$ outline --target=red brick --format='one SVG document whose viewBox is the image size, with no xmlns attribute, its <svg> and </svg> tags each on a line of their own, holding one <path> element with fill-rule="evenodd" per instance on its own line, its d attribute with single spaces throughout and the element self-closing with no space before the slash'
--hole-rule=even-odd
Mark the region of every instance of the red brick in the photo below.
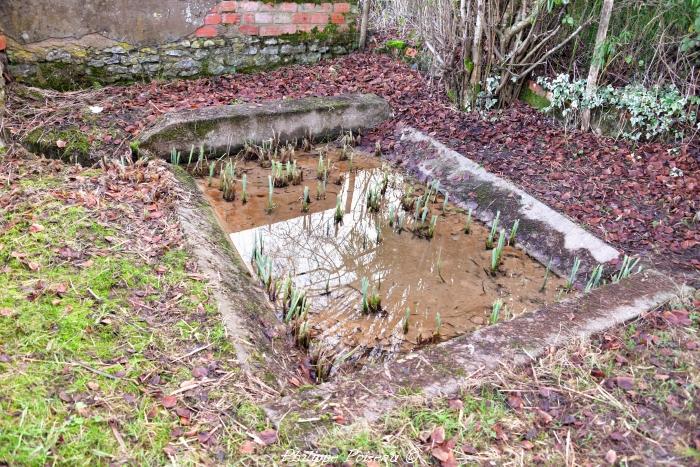
<svg viewBox="0 0 700 467">
<path fill-rule="evenodd" d="M 205 37 L 209 38 L 217 36 L 218 32 L 216 27 L 212 25 L 206 25 L 208 26 L 203 26 L 196 30 L 195 35 L 198 37 Z"/>
<path fill-rule="evenodd" d="M 240 22 L 241 16 L 240 14 L 228 13 L 222 15 L 222 19 L 224 24 L 237 24 Z"/>
<path fill-rule="evenodd" d="M 7 46 L 7 42 L 5 36 L 0 34 L 0 51 L 1 51 L 5 50 Z"/>
<path fill-rule="evenodd" d="M 239 32 L 243 34 L 248 35 L 254 36 L 259 34 L 259 28 L 257 25 L 247 24 L 239 27 Z"/>
<path fill-rule="evenodd" d="M 332 13 L 331 16 L 331 22 L 334 24 L 338 25 L 345 24 L 345 18 L 344 14 L 340 13 Z"/>
<path fill-rule="evenodd" d="M 235 1 L 221 1 L 218 5 L 218 11 L 221 12 L 235 12 L 237 7 L 237 2 Z"/>
<path fill-rule="evenodd" d="M 287 2 L 278 5 L 277 11 L 291 13 L 297 12 L 298 8 L 298 7 L 297 3 Z"/>
<path fill-rule="evenodd" d="M 295 13 L 292 18 L 292 22 L 296 24 L 327 24 L 329 20 L 329 15 L 326 13 Z"/>
<path fill-rule="evenodd" d="M 335 3 L 334 6 L 334 11 L 337 13 L 349 13 L 350 11 L 350 4 L 348 3 Z"/>
<path fill-rule="evenodd" d="M 258 24 L 269 24 L 274 22 L 274 17 L 272 13 L 256 13 L 255 16 L 255 22 Z"/>
<path fill-rule="evenodd" d="M 326 13 L 314 13 L 310 14 L 310 23 L 315 24 L 328 24 L 329 20 L 329 15 Z"/>
<path fill-rule="evenodd" d="M 242 23 L 249 24 L 255 24 L 255 14 L 251 13 L 247 13 L 242 15 Z"/>
<path fill-rule="evenodd" d="M 265 25 L 260 27 L 260 36 L 277 36 L 285 34 L 291 34 L 296 33 L 297 29 L 295 25 Z"/>
<path fill-rule="evenodd" d="M 217 14 L 209 14 L 205 17 L 204 24 L 207 25 L 213 25 L 220 24 L 222 20 L 221 15 Z"/>
<path fill-rule="evenodd" d="M 237 7 L 237 11 L 257 11 L 259 8 L 261 4 L 260 2 L 250 1 L 241 1 L 243 2 L 238 2 Z"/>
</svg>

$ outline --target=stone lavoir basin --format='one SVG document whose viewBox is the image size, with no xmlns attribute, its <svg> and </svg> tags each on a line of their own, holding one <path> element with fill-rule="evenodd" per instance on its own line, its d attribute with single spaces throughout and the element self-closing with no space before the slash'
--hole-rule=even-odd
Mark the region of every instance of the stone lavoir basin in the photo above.
<svg viewBox="0 0 700 467">
<path fill-rule="evenodd" d="M 361 366 L 368 361 L 380 360 L 456 337 L 476 329 L 538 309 L 561 299 L 566 294 L 563 280 L 509 242 L 512 225 L 499 224 L 492 242 L 496 247 L 501 229 L 507 242 L 494 269 L 493 248 L 486 248 L 491 230 L 449 202 L 449 195 L 436 183 L 420 183 L 382 164 L 380 159 L 355 150 L 349 160 L 332 144 L 294 155 L 298 175 L 291 181 L 274 183 L 270 204 L 270 179 L 278 170 L 267 161 L 237 159 L 235 171 L 235 200 L 224 201 L 220 178 L 199 178 L 197 183 L 251 274 L 260 280 L 280 318 L 288 323 L 298 346 L 308 349 L 316 379 L 323 380 L 345 367 Z M 283 180 L 287 170 L 287 160 L 280 160 Z M 242 195 L 242 177 L 246 177 L 246 201 Z M 308 203 L 303 203 L 305 186 L 308 190 Z"/>
</svg>

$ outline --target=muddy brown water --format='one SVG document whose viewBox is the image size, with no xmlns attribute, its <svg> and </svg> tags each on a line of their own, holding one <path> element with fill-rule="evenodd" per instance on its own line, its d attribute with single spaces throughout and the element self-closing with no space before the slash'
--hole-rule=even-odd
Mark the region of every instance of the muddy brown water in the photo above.
<svg viewBox="0 0 700 467">
<path fill-rule="evenodd" d="M 313 346 L 333 349 L 334 354 L 376 355 L 409 350 L 430 343 L 448 339 L 474 330 L 489 323 L 493 303 L 500 298 L 504 303 L 501 319 L 537 309 L 560 298 L 564 280 L 551 274 L 545 292 L 541 291 L 545 268 L 518 248 L 506 246 L 499 273 L 490 273 L 491 251 L 484 248 L 489 229 L 475 221 L 469 234 L 464 233 L 466 213 L 450 205 L 444 211 L 442 196 L 430 204 L 430 216 L 439 215 L 434 236 L 430 241 L 411 232 L 420 221 L 413 220 L 414 212 L 402 211 L 400 200 L 410 182 L 398 173 L 382 167 L 378 159 L 356 153 L 351 170 L 347 161 L 339 162 L 337 151 L 329 156 L 332 163 L 325 199 L 316 199 L 316 176 L 317 154 L 298 155 L 297 163 L 303 172 L 303 183 L 274 189 L 273 199 L 276 206 L 272 213 L 267 213 L 269 169 L 251 161 L 238 163 L 238 176 L 247 173 L 249 200 L 245 205 L 241 202 L 239 182 L 235 202 L 224 202 L 216 178 L 210 187 L 206 180 L 198 180 L 199 185 L 242 258 L 250 266 L 256 236 L 262 237 L 265 253 L 273 260 L 273 278 L 280 279 L 290 274 L 296 287 L 305 289 L 309 300 L 308 316 Z M 381 298 L 381 312 L 369 315 L 362 312 L 361 282 L 365 277 Z M 378 213 L 370 213 L 367 207 L 367 192 L 381 182 L 386 170 L 390 181 Z M 395 213 L 405 213 L 405 229 L 401 232 L 389 223 L 391 205 Z M 310 188 L 312 202 L 306 214 L 301 209 L 304 185 Z M 334 218 L 337 195 L 345 212 L 342 223 L 336 225 Z M 408 331 L 403 325 L 408 310 Z M 423 189 L 414 184 L 417 194 Z"/>
</svg>

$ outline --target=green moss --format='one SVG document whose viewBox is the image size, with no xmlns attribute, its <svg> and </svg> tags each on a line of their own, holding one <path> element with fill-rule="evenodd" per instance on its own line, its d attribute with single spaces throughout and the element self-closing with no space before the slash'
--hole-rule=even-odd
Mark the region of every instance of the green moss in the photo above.
<svg viewBox="0 0 700 467">
<path fill-rule="evenodd" d="M 394 40 L 390 40 L 386 41 L 385 46 L 390 49 L 403 50 L 406 46 L 406 45 L 405 41 L 396 39 L 392 39 Z"/>
<path fill-rule="evenodd" d="M 528 88 L 524 87 L 519 97 L 519 99 L 525 102 L 535 109 L 541 110 L 545 108 L 550 106 L 550 101 L 545 97 L 538 95 Z"/>
<path fill-rule="evenodd" d="M 90 158 L 91 144 L 86 133 L 76 127 L 72 127 L 60 130 L 47 130 L 40 127 L 35 129 L 26 136 L 23 142 L 28 146 L 30 150 L 51 157 L 73 162 L 87 162 Z M 56 143 L 60 141 L 64 142 L 65 146 L 61 148 Z"/>
</svg>

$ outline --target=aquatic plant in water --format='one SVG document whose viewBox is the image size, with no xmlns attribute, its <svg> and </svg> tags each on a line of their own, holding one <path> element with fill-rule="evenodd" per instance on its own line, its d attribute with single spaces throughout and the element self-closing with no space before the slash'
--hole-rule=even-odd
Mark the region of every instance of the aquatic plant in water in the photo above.
<svg viewBox="0 0 700 467">
<path fill-rule="evenodd" d="M 268 175 L 268 200 L 266 208 L 266 210 L 268 214 L 272 213 L 275 207 L 273 200 L 273 195 L 274 191 L 273 180 L 271 175 Z"/>
<path fill-rule="evenodd" d="M 509 237 L 508 238 L 508 245 L 511 246 L 515 246 L 520 219 L 516 219 L 513 224 L 511 228 Z"/>
<path fill-rule="evenodd" d="M 381 198 L 379 190 L 377 187 L 373 187 L 368 190 L 367 197 L 367 206 L 370 212 L 379 212 L 381 205 Z"/>
<path fill-rule="evenodd" d="M 634 268 L 636 267 L 640 260 L 640 258 L 633 259 L 625 254 L 620 269 L 617 273 L 612 276 L 612 283 L 617 284 L 621 279 L 625 279 L 631 275 Z M 636 272 L 641 272 L 641 265 Z"/>
<path fill-rule="evenodd" d="M 235 178 L 236 164 L 229 159 L 221 173 L 220 182 L 220 188 L 223 193 L 223 199 L 227 201 L 231 201 L 235 200 Z"/>
<path fill-rule="evenodd" d="M 369 280 L 366 278 L 362 278 L 361 282 L 362 302 L 362 312 L 366 314 L 375 313 L 381 311 L 381 298 L 374 288 L 371 292 L 369 289 Z"/>
<path fill-rule="evenodd" d="M 317 175 L 317 179 L 322 180 L 327 180 L 330 167 L 330 161 L 324 165 L 324 159 L 323 154 L 320 153 L 316 171 Z"/>
<path fill-rule="evenodd" d="M 549 275 L 550 273 L 552 260 L 550 259 L 547 264 L 545 270 L 544 277 L 542 285 L 540 289 L 540 292 L 544 292 L 546 289 L 547 284 Z"/>
<path fill-rule="evenodd" d="M 342 207 L 341 202 L 341 198 L 339 195 L 337 198 L 335 211 L 334 214 L 334 220 L 336 224 L 342 222 L 343 220 L 344 214 L 344 210 Z"/>
<path fill-rule="evenodd" d="M 503 229 L 500 232 L 499 238 L 496 247 L 492 250 L 491 265 L 491 270 L 492 274 L 496 274 L 500 266 L 502 258 L 503 251 L 505 247 L 506 239 L 506 235 Z"/>
<path fill-rule="evenodd" d="M 489 321 L 489 324 L 495 324 L 499 322 L 500 318 L 501 311 L 504 305 L 503 299 L 497 299 L 492 305 L 492 309 Z"/>
<path fill-rule="evenodd" d="M 593 289 L 598 287 L 600 283 L 602 277 L 603 271 L 603 264 L 598 264 L 592 271 L 588 281 L 584 289 L 584 293 L 589 293 Z"/>
<path fill-rule="evenodd" d="M 242 178 L 242 193 L 241 200 L 243 204 L 246 204 L 248 200 L 247 185 L 247 175 L 243 173 Z"/>
<path fill-rule="evenodd" d="M 464 233 L 466 234 L 470 234 L 472 225 L 472 209 L 469 209 L 466 220 L 464 229 Z"/>
<path fill-rule="evenodd" d="M 433 238 L 435 232 L 438 219 L 438 215 L 433 215 L 430 224 L 428 228 L 427 234 L 428 238 Z"/>
<path fill-rule="evenodd" d="M 210 162 L 209 166 L 208 187 L 211 187 L 213 183 L 213 178 L 215 174 L 216 166 L 216 162 Z"/>
<path fill-rule="evenodd" d="M 579 258 L 575 256 L 573 265 L 565 285 L 566 290 L 572 290 L 573 288 L 580 268 L 581 262 Z"/>
<path fill-rule="evenodd" d="M 409 330 L 410 309 L 411 308 L 407 308 L 405 311 L 404 316 L 402 320 L 402 330 L 404 334 L 407 334 Z"/>
<path fill-rule="evenodd" d="M 326 179 L 321 180 L 323 181 L 318 181 L 317 184 L 317 190 L 316 199 L 318 200 L 325 199 L 326 197 Z"/>
<path fill-rule="evenodd" d="M 493 248 L 493 242 L 495 238 L 495 235 L 497 231 L 499 226 L 500 216 L 500 209 L 496 214 L 493 221 L 489 234 L 486 240 L 486 248 L 489 249 Z"/>
</svg>

